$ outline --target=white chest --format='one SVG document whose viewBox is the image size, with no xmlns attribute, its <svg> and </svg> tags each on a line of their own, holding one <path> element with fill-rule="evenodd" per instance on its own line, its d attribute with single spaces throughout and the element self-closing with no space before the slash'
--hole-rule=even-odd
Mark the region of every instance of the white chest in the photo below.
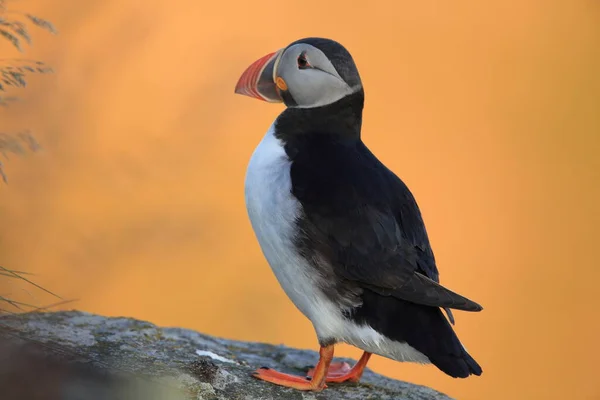
<svg viewBox="0 0 600 400">
<path fill-rule="evenodd" d="M 281 143 L 273 134 L 272 126 L 255 150 L 248 165 L 245 183 L 245 197 L 247 209 L 252 226 L 264 255 L 284 291 L 300 311 L 312 321 L 318 334 L 325 331 L 333 313 L 339 313 L 332 303 L 325 297 L 319 288 L 318 277 L 313 267 L 297 254 L 293 241 L 296 230 L 295 221 L 301 210 L 301 205 L 291 193 L 290 162 Z"/>
</svg>

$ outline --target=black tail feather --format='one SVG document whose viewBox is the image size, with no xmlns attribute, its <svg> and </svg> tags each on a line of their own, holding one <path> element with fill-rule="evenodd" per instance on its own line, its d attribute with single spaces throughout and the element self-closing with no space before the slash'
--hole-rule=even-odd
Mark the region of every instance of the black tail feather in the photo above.
<svg viewBox="0 0 600 400">
<path fill-rule="evenodd" d="M 472 312 L 482 311 L 483 307 L 477 303 L 444 287 L 437 282 L 417 272 L 416 271 L 408 282 L 393 292 L 394 297 L 415 303 L 435 307 L 441 307 Z"/>
<path fill-rule="evenodd" d="M 416 304 L 390 296 L 382 296 L 368 289 L 364 289 L 363 296 L 363 305 L 356 309 L 352 317 L 357 323 L 366 323 L 383 335 L 395 341 L 406 343 L 429 358 L 432 363 L 447 375 L 457 378 L 465 378 L 471 375 L 481 375 L 482 369 L 476 361 L 466 351 L 440 308 Z"/>
</svg>

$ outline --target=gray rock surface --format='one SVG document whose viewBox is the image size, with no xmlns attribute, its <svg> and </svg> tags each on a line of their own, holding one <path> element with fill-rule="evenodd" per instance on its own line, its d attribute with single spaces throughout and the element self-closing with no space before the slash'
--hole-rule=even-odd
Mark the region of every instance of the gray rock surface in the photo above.
<svg viewBox="0 0 600 400">
<path fill-rule="evenodd" d="M 257 367 L 266 366 L 285 372 L 302 375 L 317 362 L 318 356 L 316 352 L 266 344 L 241 342 L 212 337 L 194 331 L 177 328 L 161 328 L 147 322 L 126 318 L 109 318 L 81 312 L 65 312 L 20 314 L 0 317 L 0 397 L 4 400 L 22 399 L 33 400 L 126 400 L 242 399 L 246 400 L 265 399 L 320 399 L 449 400 L 450 398 L 429 388 L 390 379 L 366 370 L 361 383 L 330 384 L 321 393 L 307 393 L 281 387 L 257 380 L 250 375 Z"/>
</svg>

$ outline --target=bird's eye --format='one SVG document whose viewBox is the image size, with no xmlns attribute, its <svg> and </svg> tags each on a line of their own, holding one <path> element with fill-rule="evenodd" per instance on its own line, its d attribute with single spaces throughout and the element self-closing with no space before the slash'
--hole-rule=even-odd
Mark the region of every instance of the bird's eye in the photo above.
<svg viewBox="0 0 600 400">
<path fill-rule="evenodd" d="M 306 57 L 306 54 L 303 52 L 298 56 L 297 63 L 299 69 L 304 69 L 311 68 L 311 66 Z"/>
</svg>

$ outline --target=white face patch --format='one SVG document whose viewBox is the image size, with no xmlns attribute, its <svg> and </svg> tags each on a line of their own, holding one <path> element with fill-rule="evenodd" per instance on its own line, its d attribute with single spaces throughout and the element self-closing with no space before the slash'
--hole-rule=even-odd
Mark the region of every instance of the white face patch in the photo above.
<svg viewBox="0 0 600 400">
<path fill-rule="evenodd" d="M 299 108 L 309 108 L 322 106 L 333 103 L 348 95 L 358 91 L 361 87 L 350 87 L 339 74 L 331 62 L 323 52 L 315 47 L 304 43 L 300 43 L 289 47 L 278 57 L 277 66 L 274 76 L 283 78 L 291 95 Z M 307 68 L 299 68 L 298 59 L 302 55 L 311 67 Z"/>
</svg>

